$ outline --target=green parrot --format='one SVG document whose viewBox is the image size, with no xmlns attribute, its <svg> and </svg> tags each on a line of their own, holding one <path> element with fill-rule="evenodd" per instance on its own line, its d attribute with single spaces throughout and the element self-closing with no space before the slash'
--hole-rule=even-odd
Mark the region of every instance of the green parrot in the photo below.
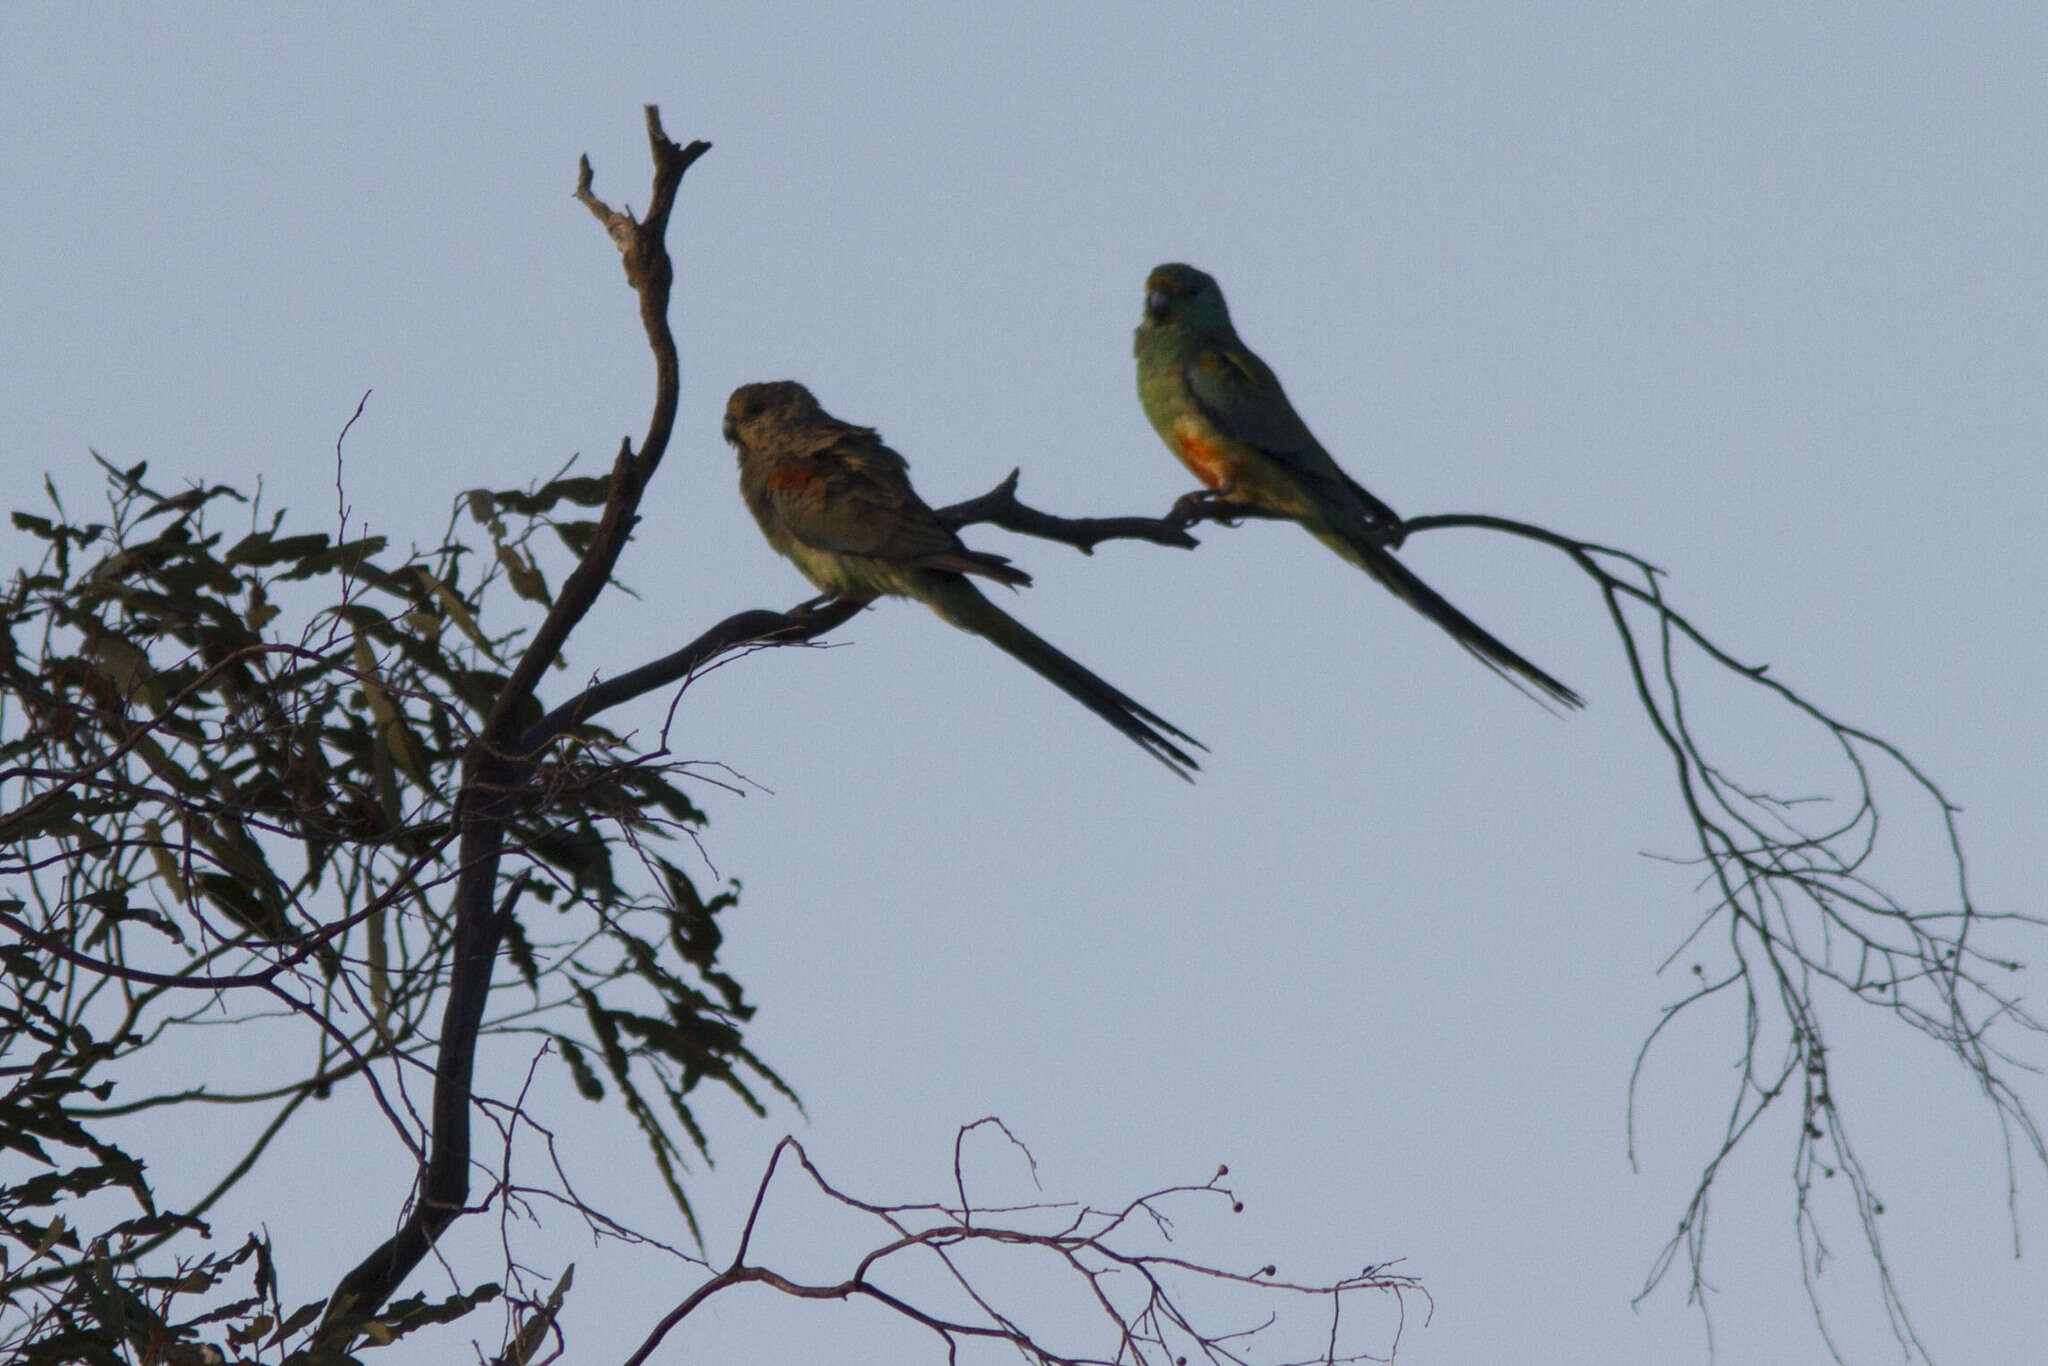
<svg viewBox="0 0 2048 1366">
<path fill-rule="evenodd" d="M 989 601 L 967 577 L 974 574 L 1014 588 L 1030 584 L 1030 577 L 999 555 L 968 549 L 913 491 L 904 458 L 881 442 L 875 430 L 840 421 L 825 412 L 806 388 L 792 380 L 742 385 L 729 398 L 722 431 L 737 450 L 742 496 L 771 546 L 792 561 L 814 585 L 830 596 L 866 601 L 885 594 L 919 600 L 952 625 L 982 636 L 1074 698 L 1186 780 L 1199 765 L 1175 740 L 1204 747 L 1040 638 Z"/>
<path fill-rule="evenodd" d="M 1399 541 L 1401 518 L 1342 471 L 1297 415 L 1273 372 L 1236 336 L 1221 290 L 1211 276 L 1186 264 L 1171 263 L 1158 266 L 1147 279 L 1144 319 L 1135 332 L 1138 394 L 1145 414 L 1159 436 L 1218 501 L 1288 516 L 1441 628 L 1501 676 L 1520 675 L 1548 697 L 1570 708 L 1584 705 L 1579 695 L 1476 625 L 1395 558 L 1388 545 Z"/>
</svg>

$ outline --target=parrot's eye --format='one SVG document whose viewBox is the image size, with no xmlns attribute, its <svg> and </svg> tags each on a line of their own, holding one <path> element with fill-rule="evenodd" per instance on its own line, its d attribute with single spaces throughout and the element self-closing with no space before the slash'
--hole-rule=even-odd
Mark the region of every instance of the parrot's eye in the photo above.
<svg viewBox="0 0 2048 1366">
<path fill-rule="evenodd" d="M 1172 293 L 1165 285 L 1157 285 L 1149 290 L 1146 297 L 1146 312 L 1153 321 L 1164 321 L 1172 301 Z"/>
</svg>

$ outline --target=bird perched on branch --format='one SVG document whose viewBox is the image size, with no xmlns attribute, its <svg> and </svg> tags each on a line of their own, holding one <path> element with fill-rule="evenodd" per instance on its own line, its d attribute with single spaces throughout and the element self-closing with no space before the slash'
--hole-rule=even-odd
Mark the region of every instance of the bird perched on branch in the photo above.
<svg viewBox="0 0 2048 1366">
<path fill-rule="evenodd" d="M 1343 472 L 1299 418 L 1273 372 L 1238 338 L 1215 279 L 1184 263 L 1157 266 L 1146 281 L 1145 316 L 1135 334 L 1138 393 L 1147 418 L 1166 444 L 1209 490 L 1208 499 L 1289 517 L 1447 632 L 1457 642 L 1503 677 L 1521 676 L 1551 699 L 1570 708 L 1584 705 L 1579 695 L 1478 626 L 1397 560 L 1388 548 L 1400 540 L 1401 518 Z"/>
<path fill-rule="evenodd" d="M 862 601 L 885 595 L 915 598 L 956 627 L 983 636 L 1074 698 L 1184 778 L 1199 766 L 1175 740 L 1200 749 L 1199 743 L 1041 639 L 989 601 L 968 578 L 975 575 L 1015 588 L 1031 579 L 1001 556 L 969 549 L 911 489 L 905 459 L 882 443 L 874 430 L 841 421 L 826 413 L 806 388 L 792 380 L 742 385 L 729 398 L 722 431 L 737 450 L 742 495 L 770 545 L 795 563 L 808 580 L 828 595 Z"/>
</svg>

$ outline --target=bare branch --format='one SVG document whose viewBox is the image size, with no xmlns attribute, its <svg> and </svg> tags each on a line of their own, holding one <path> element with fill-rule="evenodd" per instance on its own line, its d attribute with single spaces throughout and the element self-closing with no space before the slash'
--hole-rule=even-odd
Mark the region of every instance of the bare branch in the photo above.
<svg viewBox="0 0 2048 1366">
<path fill-rule="evenodd" d="M 857 600 L 808 601 L 784 612 L 757 609 L 729 616 L 677 651 L 608 680 L 593 684 L 549 713 L 514 742 L 516 753 L 536 754 L 562 735 L 609 708 L 686 679 L 727 653 L 749 645 L 795 644 L 810 641 L 851 619 L 867 604 Z"/>
<path fill-rule="evenodd" d="M 988 523 L 1025 535 L 1072 545 L 1086 554 L 1103 541 L 1118 539 L 1136 539 L 1190 549 L 1200 544 L 1185 529 L 1196 518 L 1130 516 L 1101 518 L 1064 518 L 1023 505 L 1015 496 L 1022 471 L 1014 470 L 995 488 L 976 498 L 935 510 L 941 522 L 956 530 L 969 524 Z"/>
<path fill-rule="evenodd" d="M 2020 964 L 1991 950 L 1982 931 L 1992 923 L 2048 928 L 2039 915 L 1983 911 L 1972 901 L 1956 803 L 1897 745 L 1833 715 L 1760 665 L 1739 661 L 1668 601 L 1659 568 L 1628 552 L 1491 515 L 1445 514 L 1409 520 L 1404 533 L 1463 527 L 1501 532 L 1556 548 L 1597 584 L 1623 648 L 1639 702 L 1668 755 L 1715 902 L 1673 957 L 1717 927 L 1729 966 L 1711 976 L 1695 964 L 1696 986 L 1666 1008 L 1639 1051 L 1630 1086 L 1630 1152 L 1633 1160 L 1635 1092 L 1651 1047 L 1675 1017 L 1739 987 L 1745 1051 L 1716 1150 L 1706 1161 L 1677 1232 L 1654 1261 L 1639 1299 L 1661 1284 L 1682 1253 L 1689 1271 L 1688 1298 L 1704 1310 L 1708 1196 L 1724 1161 L 1777 1102 L 1795 1095 L 1800 1109 L 1793 1156 L 1794 1222 L 1806 1287 L 1824 1337 L 1828 1329 L 1814 1282 L 1827 1252 L 1815 1198 L 1822 1182 L 1839 1173 L 1846 1185 L 1894 1335 L 1907 1355 L 1927 1359 L 1887 1260 L 1878 1219 L 1883 1207 L 1851 1142 L 1829 1061 L 1828 1024 L 1837 999 L 1884 1010 L 1945 1048 L 1967 1070 L 1993 1111 L 2004 1138 L 2009 1205 L 2015 1199 L 2020 1151 L 2048 1167 L 2048 1140 L 2011 1074 L 2040 1069 L 1991 1038 L 1997 1026 L 2038 1047 L 2048 1026 L 1994 980 Z M 1685 666 L 1697 661 L 1741 679 L 1803 718 L 1836 751 L 1848 779 L 1846 797 L 1790 799 L 1735 777 L 1705 748 L 1686 706 Z M 1878 791 L 1881 771 L 1917 792 L 1934 808 L 1952 879 L 1952 903 L 1915 907 L 1873 880 L 1883 825 Z"/>
<path fill-rule="evenodd" d="M 963 1340 L 1006 1342 L 1039 1366 L 1143 1366 L 1201 1359 L 1219 1366 L 1242 1366 L 1250 1359 L 1238 1348 L 1248 1337 L 1278 1333 L 1289 1305 L 1328 1303 L 1329 1325 L 1313 1334 L 1321 1350 L 1298 1359 L 1302 1366 L 1391 1359 L 1405 1322 L 1406 1295 L 1430 1297 L 1419 1281 L 1382 1263 L 1331 1281 L 1282 1281 L 1269 1264 L 1247 1273 L 1132 1246 L 1131 1214 L 1140 1208 L 1154 1216 L 1160 1242 L 1168 1241 L 1162 1203 L 1211 1200 L 1242 1208 L 1220 1181 L 1224 1168 L 1204 1184 L 1161 1188 L 1111 1211 L 1058 1203 L 994 1209 L 967 1204 L 959 1144 L 974 1128 L 1002 1123 L 991 1117 L 963 1127 L 956 1136 L 953 1186 L 963 1203 L 957 1211 L 936 1203 L 882 1204 L 853 1197 L 828 1180 L 793 1136 L 782 1139 L 768 1158 L 731 1263 L 693 1289 L 658 1321 L 624 1366 L 641 1366 L 676 1327 L 718 1292 L 742 1284 L 760 1284 L 799 1300 L 869 1300 L 934 1333 L 953 1360 Z M 753 1259 L 756 1227 L 786 1155 L 808 1176 L 808 1191 L 878 1221 L 884 1231 L 838 1282 L 801 1282 Z M 1052 1335 L 1071 1336 L 1076 1328 L 1052 1313 L 1005 1306 L 992 1274 L 969 1274 L 958 1254 L 968 1248 L 986 1249 L 1014 1259 L 1047 1262 L 1074 1280 L 1097 1310 L 1094 1345 L 1062 1346 Z M 1345 1342 L 1340 1332 L 1343 1296 L 1368 1291 L 1392 1298 L 1397 1313 L 1384 1358 Z M 880 1284 L 875 1277 L 905 1259 L 929 1259 L 973 1306 L 972 1314 L 940 1308 L 921 1295 Z M 1250 1323 L 1215 1327 L 1194 1311 L 1189 1293 L 1202 1285 L 1232 1287 L 1272 1306 Z M 1032 1227 L 1033 1216 L 1060 1216 L 1041 1227 Z"/>
</svg>

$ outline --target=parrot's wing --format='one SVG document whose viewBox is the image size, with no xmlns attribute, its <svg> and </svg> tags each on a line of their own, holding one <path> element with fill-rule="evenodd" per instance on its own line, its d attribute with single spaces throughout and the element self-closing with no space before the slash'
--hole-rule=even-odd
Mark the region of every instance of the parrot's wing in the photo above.
<svg viewBox="0 0 2048 1366">
<path fill-rule="evenodd" d="M 1317 443 L 1288 401 L 1277 377 L 1256 355 L 1236 344 L 1198 350 L 1184 364 L 1184 376 L 1188 390 L 1201 413 L 1223 434 L 1274 456 L 1317 449 Z"/>
<path fill-rule="evenodd" d="M 815 549 L 961 573 L 981 574 L 1007 583 L 1029 583 L 1028 575 L 1011 568 L 1003 557 L 967 549 L 910 486 L 905 460 L 866 429 L 857 429 L 807 458 L 781 463 L 764 484 L 776 517 L 795 539 Z"/>
<path fill-rule="evenodd" d="M 1288 401 L 1276 375 L 1257 356 L 1241 345 L 1233 344 L 1198 351 L 1185 365 L 1186 386 L 1201 413 L 1225 435 L 1254 447 L 1287 471 L 1320 507 L 1371 523 L 1401 521 L 1392 509 L 1350 478 L 1320 445 Z"/>
</svg>

